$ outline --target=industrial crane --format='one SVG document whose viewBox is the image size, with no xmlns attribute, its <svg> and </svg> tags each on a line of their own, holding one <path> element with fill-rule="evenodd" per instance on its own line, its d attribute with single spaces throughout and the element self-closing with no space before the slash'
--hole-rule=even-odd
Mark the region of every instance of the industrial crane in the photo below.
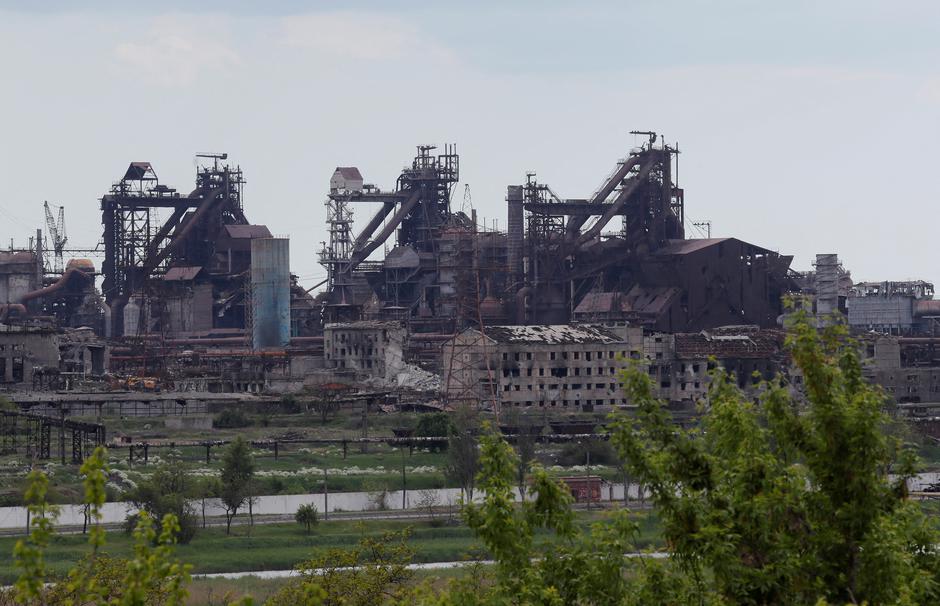
<svg viewBox="0 0 940 606">
<path fill-rule="evenodd" d="M 48 201 L 44 201 L 44 206 L 48 233 L 51 240 L 54 253 L 54 271 L 61 274 L 64 270 L 64 250 L 67 239 L 63 206 L 58 207 L 57 219 L 54 218 Z"/>
</svg>

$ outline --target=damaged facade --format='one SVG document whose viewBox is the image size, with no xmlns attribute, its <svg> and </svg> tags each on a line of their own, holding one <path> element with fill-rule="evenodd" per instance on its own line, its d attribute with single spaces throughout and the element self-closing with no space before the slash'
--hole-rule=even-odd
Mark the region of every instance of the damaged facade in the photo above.
<svg viewBox="0 0 940 606">
<path fill-rule="evenodd" d="M 474 329 L 464 330 L 443 348 L 445 382 L 456 396 L 465 384 L 473 386 L 478 400 L 505 406 L 559 407 L 586 410 L 629 405 L 621 389 L 619 372 L 631 360 L 644 360 L 658 397 L 674 404 L 692 405 L 705 395 L 709 381 L 708 373 L 717 364 L 734 374 L 740 387 L 747 388 L 754 382 L 754 372 L 766 380 L 787 369 L 782 331 L 751 326 L 732 326 L 695 333 L 663 333 L 646 331 L 641 327 L 615 329 L 599 325 L 488 326 L 485 335 Z"/>
<path fill-rule="evenodd" d="M 8 356 L 1 378 L 53 388 L 85 377 L 106 376 L 124 387 L 142 377 L 168 390 L 261 393 L 291 391 L 334 382 L 367 385 L 370 389 L 423 391 L 443 404 L 466 400 L 500 405 L 579 409 L 625 405 L 617 373 L 627 359 L 645 359 L 659 396 L 677 405 L 690 405 L 705 395 L 710 367 L 716 363 L 735 373 L 742 388 L 787 368 L 781 328 L 786 294 L 806 302 L 819 317 L 841 313 L 856 331 L 889 334 L 901 339 L 932 338 L 940 312 L 930 284 L 919 282 L 854 283 L 833 254 L 818 256 L 814 272 L 791 271 L 791 257 L 737 238 L 687 238 L 684 191 L 677 182 L 678 150 L 654 133 L 642 132 L 647 142 L 629 151 L 593 192 L 581 198 L 563 198 L 531 173 L 506 189 L 504 230 L 489 229 L 468 203 L 456 210 L 451 201 L 461 174 L 456 147 L 422 146 L 394 183 L 384 188 L 368 182 L 356 166 L 337 166 L 329 178 L 326 239 L 318 254 L 327 278 L 310 288 L 289 272 L 289 242 L 248 219 L 242 170 L 223 154 L 199 155 L 194 188 L 186 194 L 162 182 L 149 162 L 132 162 L 101 199 L 103 259 L 99 268 L 83 256 L 52 268 L 40 234 L 24 249 L 0 252 L 0 325 L 14 327 L 34 357 Z M 41 325 L 51 332 L 52 348 L 25 336 Z M 36 381 L 21 369 L 33 358 L 41 370 Z M 901 374 L 886 370 L 872 375 L 887 385 Z"/>
</svg>

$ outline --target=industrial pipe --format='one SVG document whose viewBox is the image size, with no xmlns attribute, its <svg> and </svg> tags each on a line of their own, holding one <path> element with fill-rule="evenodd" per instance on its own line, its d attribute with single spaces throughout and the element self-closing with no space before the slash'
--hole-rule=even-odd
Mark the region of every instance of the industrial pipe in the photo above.
<svg viewBox="0 0 940 606">
<path fill-rule="evenodd" d="M 515 296 L 516 306 L 516 322 L 522 323 L 524 324 L 528 318 L 528 307 L 527 298 L 531 296 L 534 290 L 529 286 L 526 286 L 516 292 Z"/>
<path fill-rule="evenodd" d="M 631 170 L 639 163 L 640 155 L 632 155 L 621 165 L 601 187 L 589 201 L 590 204 L 601 204 L 610 194 L 622 181 Z M 580 229 L 587 220 L 589 216 L 581 215 L 576 215 L 569 218 L 566 230 L 568 238 L 573 238 L 579 233 Z"/>
<path fill-rule="evenodd" d="M 176 251 L 182 244 L 189 232 L 199 223 L 201 219 L 218 200 L 224 189 L 219 188 L 214 190 L 197 208 L 186 224 L 180 232 L 174 234 L 171 240 L 164 249 L 157 254 L 148 258 L 144 270 L 145 277 L 157 266 L 172 253 Z"/>
<path fill-rule="evenodd" d="M 290 345 L 298 344 L 313 343 L 321 343 L 324 341 L 324 337 L 320 336 L 309 336 L 305 337 L 292 337 L 289 342 Z"/>
<path fill-rule="evenodd" d="M 187 338 L 167 339 L 162 342 L 167 346 L 205 345 L 223 345 L 246 344 L 246 337 L 215 337 L 213 338 Z"/>
<path fill-rule="evenodd" d="M 346 267 L 346 271 L 350 272 L 363 261 L 391 235 L 408 214 L 414 209 L 421 197 L 421 188 L 416 188 L 408 200 L 404 202 L 399 210 L 389 221 L 383 229 L 368 245 L 354 251 L 350 262 Z"/>
<path fill-rule="evenodd" d="M 620 192 L 615 200 L 607 209 L 601 217 L 594 223 L 590 229 L 579 236 L 575 244 L 579 247 L 598 236 L 603 228 L 625 205 L 641 183 L 646 179 L 656 162 L 656 158 L 654 154 L 650 154 L 637 175 L 631 178 L 630 183 Z"/>
<path fill-rule="evenodd" d="M 64 288 L 72 277 L 76 275 L 80 276 L 85 280 L 92 280 L 93 276 L 77 268 L 73 268 L 68 270 L 53 284 L 43 288 L 27 293 L 20 298 L 20 303 L 25 304 L 35 299 L 44 297 L 54 293 Z"/>
<path fill-rule="evenodd" d="M 385 202 L 375 215 L 359 234 L 354 243 L 354 249 L 359 248 L 365 245 L 373 233 L 387 216 L 391 213 L 395 206 L 395 202 Z"/>
</svg>

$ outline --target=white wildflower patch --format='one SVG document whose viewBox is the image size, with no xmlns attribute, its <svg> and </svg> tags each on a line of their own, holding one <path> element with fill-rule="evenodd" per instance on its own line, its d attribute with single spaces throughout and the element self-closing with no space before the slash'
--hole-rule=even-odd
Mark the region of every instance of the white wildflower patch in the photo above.
<svg viewBox="0 0 940 606">
<path fill-rule="evenodd" d="M 398 469 L 388 469 L 383 466 L 361 468 L 356 466 L 341 468 L 326 468 L 327 476 L 378 476 L 398 472 Z M 282 478 L 304 476 L 322 476 L 324 472 L 323 468 L 311 466 L 300 468 L 296 470 L 262 470 L 255 473 L 260 477 L 278 477 Z M 437 468 L 433 466 L 417 466 L 413 467 L 406 467 L 406 473 L 413 474 L 425 474 L 438 472 Z"/>
</svg>

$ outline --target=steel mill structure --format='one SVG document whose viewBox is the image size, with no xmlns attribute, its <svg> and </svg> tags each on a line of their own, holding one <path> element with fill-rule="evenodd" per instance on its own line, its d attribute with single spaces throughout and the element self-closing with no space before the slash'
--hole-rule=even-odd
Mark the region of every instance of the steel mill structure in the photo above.
<svg viewBox="0 0 940 606">
<path fill-rule="evenodd" d="M 919 281 L 854 282 L 835 254 L 819 254 L 813 271 L 794 272 L 788 255 L 732 237 L 711 237 L 711 222 L 692 222 L 686 215 L 684 190 L 678 184 L 679 146 L 650 131 L 632 131 L 643 143 L 627 151 L 594 191 L 582 198 L 565 198 L 532 172 L 506 186 L 505 219 L 480 220 L 464 184 L 459 208 L 451 202 L 462 175 L 456 145 L 422 145 L 391 186 L 379 188 L 348 163 L 333 170 L 325 198 L 326 230 L 317 257 L 327 276 L 317 284 L 303 284 L 290 270 L 290 241 L 249 220 L 245 173 L 223 153 L 197 154 L 195 186 L 186 194 L 162 182 L 150 162 L 133 161 L 100 199 L 102 230 L 97 246 L 73 247 L 83 235 L 65 232 L 67 205 L 42 203 L 47 233 L 30 234 L 27 245 L 0 251 L 0 390 L 8 390 L 22 406 L 39 406 L 49 414 L 98 406 L 129 406 L 132 411 L 201 410 L 232 395 L 323 394 L 356 406 L 439 410 L 463 401 L 498 410 L 503 406 L 567 407 L 584 411 L 626 405 L 615 374 L 624 357 L 645 360 L 661 398 L 690 407 L 707 392 L 709 366 L 717 363 L 737 373 L 742 388 L 757 376 L 790 372 L 783 345 L 784 297 L 817 317 L 819 325 L 843 321 L 855 331 L 872 361 L 869 372 L 913 415 L 929 415 L 932 391 L 940 394 L 940 312 L 931 284 Z M 313 228 L 317 220 L 300 216 L 300 224 Z M 688 235 L 706 226 L 704 239 Z"/>
</svg>

